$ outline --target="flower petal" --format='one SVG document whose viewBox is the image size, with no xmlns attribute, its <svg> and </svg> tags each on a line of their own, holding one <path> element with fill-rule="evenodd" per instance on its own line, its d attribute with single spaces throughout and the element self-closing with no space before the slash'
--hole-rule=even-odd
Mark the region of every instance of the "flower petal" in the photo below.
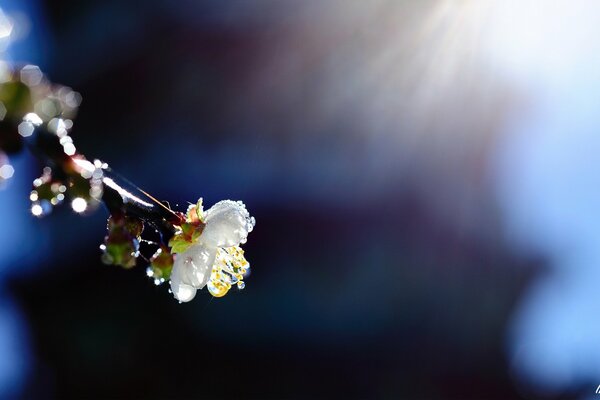
<svg viewBox="0 0 600 400">
<path fill-rule="evenodd" d="M 202 244 L 192 246 L 181 255 L 186 258 L 187 262 L 184 267 L 184 280 L 197 289 L 202 289 L 207 283 L 210 277 L 216 255 L 217 249 L 213 247 L 206 246 Z"/>
<path fill-rule="evenodd" d="M 173 294 L 176 299 L 182 302 L 187 302 L 193 299 L 196 293 L 196 288 L 195 288 L 182 280 L 185 270 L 185 264 L 183 261 L 177 262 L 177 260 L 174 264 L 171 274 L 170 282 L 171 290 Z"/>
<path fill-rule="evenodd" d="M 205 214 L 206 225 L 199 241 L 211 246 L 226 247 L 237 246 L 245 241 L 249 232 L 253 229 L 255 222 L 246 209 L 245 205 L 241 202 L 236 202 L 229 200 L 224 200 L 213 205 Z"/>
</svg>

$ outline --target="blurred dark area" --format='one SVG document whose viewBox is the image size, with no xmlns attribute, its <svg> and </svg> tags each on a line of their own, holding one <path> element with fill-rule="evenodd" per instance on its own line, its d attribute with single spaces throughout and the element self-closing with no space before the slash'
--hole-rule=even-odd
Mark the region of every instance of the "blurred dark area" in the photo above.
<svg viewBox="0 0 600 400">
<path fill-rule="evenodd" d="M 456 35 L 456 16 L 441 24 L 437 9 L 445 1 L 376 1 L 369 5 L 354 1 L 182 1 L 46 0 L 35 3 L 43 29 L 41 67 L 52 80 L 72 87 L 84 96 L 72 133 L 79 150 L 89 158 L 98 157 L 139 186 L 180 211 L 201 196 L 207 206 L 226 198 L 244 201 L 257 223 L 244 248 L 253 269 L 245 290 L 217 299 L 202 291 L 192 303 L 178 304 L 164 285 L 155 286 L 142 265 L 129 271 L 101 264 L 99 246 L 105 233 L 105 210 L 83 219 L 65 208 L 29 225 L 29 236 L 43 238 L 29 261 L 7 260 L 7 292 L 22 315 L 29 342 L 29 362 L 18 398 L 381 398 L 442 399 L 574 398 L 583 390 L 575 384 L 559 392 L 537 392 L 518 383 L 507 350 L 507 329 L 520 299 L 536 278 L 549 273 L 545 254 L 516 251 L 506 231 L 488 165 L 508 121 L 531 105 L 519 84 L 500 74 L 476 53 L 454 47 L 471 37 Z M 7 188 L 23 197 L 23 204 L 10 212 L 28 215 L 27 185 Z M 26 180 L 35 178 L 38 170 L 34 158 L 24 159 Z"/>
</svg>

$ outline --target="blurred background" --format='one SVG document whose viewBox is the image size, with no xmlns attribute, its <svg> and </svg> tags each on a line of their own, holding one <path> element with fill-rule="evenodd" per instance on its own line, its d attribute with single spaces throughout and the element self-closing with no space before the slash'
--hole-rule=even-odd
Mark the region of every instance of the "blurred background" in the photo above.
<svg viewBox="0 0 600 400">
<path fill-rule="evenodd" d="M 0 398 L 285 398 L 532 399 L 593 398 L 600 381 L 600 295 L 594 284 L 600 281 L 600 112 L 600 4 L 594 1 L 373 0 L 233 1 L 0 0 L 0 6 L 13 29 L 5 59 L 38 64 L 53 81 L 71 86 L 84 96 L 72 135 L 87 158 L 99 157 L 145 190 L 183 210 L 201 195 L 208 206 L 224 198 L 242 199 L 258 222 L 244 249 L 253 269 L 245 290 L 216 300 L 202 291 L 192 303 L 178 305 L 164 286 L 155 286 L 141 266 L 129 271 L 101 264 L 99 246 L 105 233 L 106 211 L 82 219 L 66 207 L 39 221 L 30 216 L 28 194 L 41 166 L 28 153 L 12 159 L 16 173 L 0 194 Z"/>
</svg>

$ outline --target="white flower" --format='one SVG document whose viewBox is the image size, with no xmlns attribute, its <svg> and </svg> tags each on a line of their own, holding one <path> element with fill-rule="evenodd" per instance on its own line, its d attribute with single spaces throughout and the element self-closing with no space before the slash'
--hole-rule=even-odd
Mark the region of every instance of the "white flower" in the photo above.
<svg viewBox="0 0 600 400">
<path fill-rule="evenodd" d="M 238 246 L 245 243 L 249 232 L 253 229 L 255 222 L 246 209 L 244 203 L 225 200 L 214 204 L 203 216 L 205 226 L 202 233 L 194 243 L 182 253 L 176 255 L 170 279 L 171 290 L 176 299 L 182 302 L 187 302 L 193 299 L 197 290 L 205 287 L 210 279 L 209 289 L 212 295 L 220 297 L 228 291 L 232 283 L 236 283 L 246 271 L 248 265 L 243 256 L 243 252 Z"/>
</svg>

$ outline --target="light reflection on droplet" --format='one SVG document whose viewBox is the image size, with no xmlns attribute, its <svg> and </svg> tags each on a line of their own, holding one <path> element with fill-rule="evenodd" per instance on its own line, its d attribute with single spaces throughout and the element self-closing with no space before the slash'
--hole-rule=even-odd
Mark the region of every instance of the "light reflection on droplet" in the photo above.
<svg viewBox="0 0 600 400">
<path fill-rule="evenodd" d="M 129 192 L 114 182 L 111 178 L 106 177 L 101 180 L 105 185 L 118 192 L 121 196 L 124 203 L 127 203 L 133 200 L 134 201 L 148 207 L 155 207 L 150 203 L 146 202 L 138 197 Z M 103 166 L 104 168 L 104 163 Z"/>
<path fill-rule="evenodd" d="M 98 180 L 102 178 L 104 174 L 102 169 L 96 169 L 92 175 L 93 179 L 97 179 Z"/>
<path fill-rule="evenodd" d="M 65 97 L 65 103 L 70 107 L 74 108 L 78 107 L 81 103 L 82 99 L 82 97 L 79 93 L 74 91 L 70 91 Z"/>
<path fill-rule="evenodd" d="M 30 201 L 34 202 L 38 200 L 39 199 L 39 195 L 38 195 L 37 191 L 33 190 L 30 194 Z"/>
<path fill-rule="evenodd" d="M 89 169 L 83 169 L 80 174 L 83 178 L 88 179 L 92 177 L 93 172 L 88 170 Z"/>
<path fill-rule="evenodd" d="M 43 122 L 43 120 L 35 113 L 28 113 L 23 117 L 23 121 L 26 122 L 28 122 L 37 126 L 41 125 Z"/>
<path fill-rule="evenodd" d="M 96 185 L 92 186 L 89 192 L 90 196 L 95 199 L 98 200 L 100 199 L 103 193 L 103 188 L 101 184 Z"/>
<path fill-rule="evenodd" d="M 10 179 L 14 175 L 14 171 L 15 171 L 13 166 L 9 164 L 5 164 L 0 167 L 0 179 Z"/>
<path fill-rule="evenodd" d="M 48 124 L 48 129 L 49 131 L 54 133 L 60 138 L 61 138 L 67 135 L 67 128 L 64 120 L 59 118 L 53 118 Z"/>
<path fill-rule="evenodd" d="M 42 215 L 43 213 L 43 209 L 41 205 L 37 203 L 34 203 L 31 208 L 31 212 L 34 216 L 38 217 Z"/>
<path fill-rule="evenodd" d="M 21 136 L 26 137 L 28 137 L 32 135 L 35 129 L 32 123 L 28 122 L 21 122 L 18 126 L 18 132 Z"/>
<path fill-rule="evenodd" d="M 32 215 L 36 216 L 37 217 L 41 217 L 47 215 L 51 213 L 53 209 L 53 206 L 50 201 L 44 199 L 44 200 L 32 202 L 31 211 Z"/>
<path fill-rule="evenodd" d="M 42 80 L 43 74 L 38 66 L 32 65 L 27 65 L 22 68 L 20 74 L 20 78 L 22 82 L 29 86 L 35 86 L 39 84 Z"/>
<path fill-rule="evenodd" d="M 56 104 L 52 99 L 47 98 L 37 102 L 34 107 L 35 111 L 39 114 L 44 116 L 47 118 L 51 118 L 57 115 L 59 111 Z"/>
<path fill-rule="evenodd" d="M 230 286 L 221 282 L 216 282 L 212 280 L 208 282 L 206 286 L 211 295 L 215 297 L 223 297 L 229 290 Z"/>
<path fill-rule="evenodd" d="M 74 211 L 78 213 L 80 213 L 84 212 L 87 208 L 88 204 L 86 200 L 80 197 L 78 197 L 72 200 L 71 206 Z"/>
<path fill-rule="evenodd" d="M 63 149 L 66 155 L 71 156 L 75 154 L 76 153 L 76 149 L 73 143 L 66 143 L 63 145 Z"/>
</svg>

